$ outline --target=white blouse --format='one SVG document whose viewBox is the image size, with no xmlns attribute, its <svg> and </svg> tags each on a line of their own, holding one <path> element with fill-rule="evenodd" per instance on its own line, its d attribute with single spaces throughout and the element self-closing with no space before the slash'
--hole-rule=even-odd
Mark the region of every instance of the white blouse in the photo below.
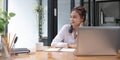
<svg viewBox="0 0 120 60">
<path fill-rule="evenodd" d="M 70 33 L 68 32 L 70 27 L 70 24 L 67 24 L 63 26 L 62 29 L 61 29 L 53 40 L 51 44 L 51 46 L 56 47 L 69 47 L 66 45 L 70 44 L 74 44 L 75 42 L 74 38 L 74 34 L 72 33 Z"/>
</svg>

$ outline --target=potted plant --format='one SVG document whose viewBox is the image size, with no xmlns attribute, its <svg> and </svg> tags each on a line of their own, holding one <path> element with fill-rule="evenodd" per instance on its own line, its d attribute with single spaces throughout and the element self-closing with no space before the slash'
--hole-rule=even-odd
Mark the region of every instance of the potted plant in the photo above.
<svg viewBox="0 0 120 60">
<path fill-rule="evenodd" d="M 43 9 L 44 9 L 42 5 L 37 5 L 35 9 L 36 14 L 37 12 L 38 20 L 39 32 L 39 38 L 40 40 L 38 41 L 41 41 L 43 32 L 42 31 L 42 26 L 44 22 L 44 16 Z"/>
<path fill-rule="evenodd" d="M 0 28 L 1 42 L 1 52 L 2 50 L 1 54 L 2 52 L 2 57 L 9 57 L 10 55 L 9 51 L 11 50 L 9 46 L 9 44 L 8 39 L 5 39 L 9 37 L 6 37 L 5 31 L 6 27 L 5 26 L 10 22 L 7 20 L 10 20 L 10 18 L 15 16 L 15 13 L 11 12 L 9 13 L 6 11 L 1 11 L 0 9 Z"/>
<path fill-rule="evenodd" d="M 10 22 L 7 20 L 10 20 L 10 18 L 15 16 L 15 13 L 11 12 L 9 13 L 6 11 L 0 11 L 0 34 L 4 34 L 5 30 L 5 25 L 6 25 Z"/>
</svg>

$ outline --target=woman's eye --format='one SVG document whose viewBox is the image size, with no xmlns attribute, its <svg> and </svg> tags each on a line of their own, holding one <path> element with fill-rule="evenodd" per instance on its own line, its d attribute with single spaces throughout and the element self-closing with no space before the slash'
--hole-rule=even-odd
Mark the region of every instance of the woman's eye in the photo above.
<svg viewBox="0 0 120 60">
<path fill-rule="evenodd" d="M 76 18 L 76 16 L 73 16 L 73 18 Z"/>
<path fill-rule="evenodd" d="M 70 16 L 70 18 L 76 18 L 76 16 Z"/>
</svg>

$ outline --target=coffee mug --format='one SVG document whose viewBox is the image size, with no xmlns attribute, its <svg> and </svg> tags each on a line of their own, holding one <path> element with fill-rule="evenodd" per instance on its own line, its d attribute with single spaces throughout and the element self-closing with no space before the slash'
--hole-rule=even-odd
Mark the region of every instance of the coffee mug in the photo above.
<svg viewBox="0 0 120 60">
<path fill-rule="evenodd" d="M 36 44 L 36 50 L 43 50 L 43 42 L 39 42 L 37 43 Z"/>
</svg>

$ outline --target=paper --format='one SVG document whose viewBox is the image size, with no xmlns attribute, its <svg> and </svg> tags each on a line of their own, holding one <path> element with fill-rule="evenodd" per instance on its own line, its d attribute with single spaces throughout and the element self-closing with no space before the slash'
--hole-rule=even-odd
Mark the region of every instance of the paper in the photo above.
<svg viewBox="0 0 120 60">
<path fill-rule="evenodd" d="M 59 51 L 60 48 L 49 48 L 44 51 Z"/>
<path fill-rule="evenodd" d="M 64 48 L 62 49 L 61 50 L 61 51 L 66 52 L 74 52 L 75 49 L 73 48 Z"/>
<path fill-rule="evenodd" d="M 59 52 L 57 51 L 66 52 L 74 52 L 75 49 L 73 48 L 49 48 L 44 51 L 54 51 Z"/>
</svg>

